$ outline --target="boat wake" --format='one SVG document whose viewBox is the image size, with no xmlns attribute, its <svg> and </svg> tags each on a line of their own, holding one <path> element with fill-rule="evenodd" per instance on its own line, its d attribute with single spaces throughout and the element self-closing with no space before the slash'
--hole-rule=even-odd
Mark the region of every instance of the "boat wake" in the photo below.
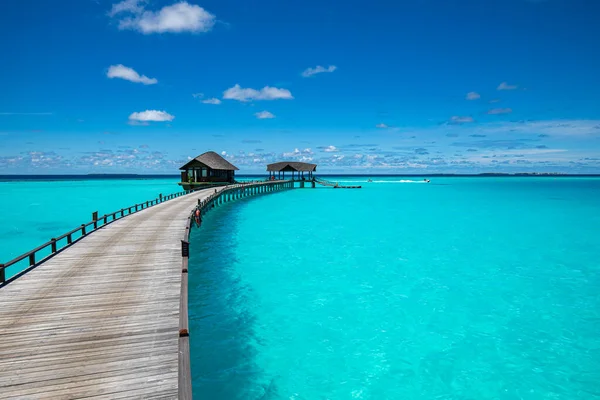
<svg viewBox="0 0 600 400">
<path fill-rule="evenodd" d="M 418 183 L 416 184 L 424 183 L 428 183 L 427 181 L 419 180 L 385 180 L 359 181 L 343 181 L 341 180 L 338 182 L 343 183 Z"/>
</svg>

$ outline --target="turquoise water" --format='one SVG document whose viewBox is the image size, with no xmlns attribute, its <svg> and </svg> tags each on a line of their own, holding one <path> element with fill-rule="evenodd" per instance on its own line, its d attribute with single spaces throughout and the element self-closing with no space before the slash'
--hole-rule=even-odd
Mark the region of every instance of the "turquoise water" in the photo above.
<svg viewBox="0 0 600 400">
<path fill-rule="evenodd" d="M 364 185 L 362 190 L 305 189 L 269 194 L 220 206 L 206 216 L 201 229 L 192 231 L 192 256 L 190 262 L 190 314 L 194 392 L 199 399 L 600 399 L 600 178 L 434 178 L 431 184 L 403 182 L 411 178 L 374 178 L 371 184 L 364 178 L 340 178 L 332 180 Z M 91 219 L 91 211 L 109 212 L 179 190 L 175 179 L 0 182 L 0 262 L 4 262 Z"/>
<path fill-rule="evenodd" d="M 429 184 L 401 182 L 399 178 L 375 178 L 371 184 L 360 178 L 339 178 L 343 181 L 362 181 L 362 190 L 304 189 L 271 194 L 224 205 L 207 214 L 200 230 L 193 230 L 190 266 L 190 314 L 194 394 L 201 399 L 600 399 L 600 178 L 436 178 Z"/>
<path fill-rule="evenodd" d="M 160 193 L 167 194 L 182 191 L 176 183 L 180 180 L 175 177 L 168 179 L 120 179 L 17 181 L 5 181 L 0 183 L 0 263 L 5 263 L 30 250 L 87 222 L 92 221 L 92 212 L 97 211 L 101 215 L 156 198 Z M 26 260 L 7 269 L 7 278 L 27 267 Z"/>
</svg>

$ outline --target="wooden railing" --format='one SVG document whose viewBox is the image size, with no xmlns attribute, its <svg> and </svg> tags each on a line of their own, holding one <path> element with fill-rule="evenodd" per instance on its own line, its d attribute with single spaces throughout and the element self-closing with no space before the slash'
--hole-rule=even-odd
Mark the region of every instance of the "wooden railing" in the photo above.
<svg viewBox="0 0 600 400">
<path fill-rule="evenodd" d="M 220 198 L 226 195 L 234 195 L 233 199 L 245 197 L 249 195 L 260 194 L 280 190 L 293 188 L 293 181 L 255 181 L 253 182 L 242 182 L 232 185 L 227 186 L 221 190 L 217 190 L 204 200 L 198 200 L 198 204 L 193 208 L 187 219 L 185 230 L 181 244 L 182 261 L 180 302 L 179 333 L 179 361 L 178 396 L 179 400 L 192 400 L 191 366 L 190 355 L 189 326 L 188 307 L 188 290 L 189 240 L 190 232 L 195 216 L 196 210 L 200 210 L 202 216 L 203 215 L 220 203 Z M 254 188 L 257 192 L 251 192 Z"/>
<path fill-rule="evenodd" d="M 193 190 L 179 192 L 163 196 L 161 193 L 158 198 L 141 203 L 98 217 L 97 213 L 93 213 L 93 220 L 78 227 L 60 236 L 53 238 L 49 241 L 23 254 L 4 264 L 0 264 L 0 287 L 22 275 L 40 263 L 93 232 L 117 220 L 145 209 L 192 192 Z M 28 266 L 20 271 L 15 275 L 7 280 L 6 277 L 6 269 L 26 259 L 28 259 Z M 38 254 L 45 250 L 46 255 L 41 256 Z"/>
</svg>

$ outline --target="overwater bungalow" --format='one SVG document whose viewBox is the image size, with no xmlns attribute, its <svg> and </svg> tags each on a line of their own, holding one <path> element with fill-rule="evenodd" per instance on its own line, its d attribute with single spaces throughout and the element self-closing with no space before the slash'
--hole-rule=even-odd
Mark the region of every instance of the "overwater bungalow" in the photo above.
<svg viewBox="0 0 600 400">
<path fill-rule="evenodd" d="M 239 169 L 215 152 L 210 151 L 202 154 L 191 160 L 181 167 L 181 181 L 179 184 L 186 190 L 198 187 L 204 185 L 223 185 L 235 182 L 235 171 Z"/>
<path fill-rule="evenodd" d="M 316 170 L 317 165 L 308 163 L 292 161 L 284 161 L 266 165 L 268 170 L 270 179 L 285 179 L 285 172 L 291 172 L 291 178 L 298 180 L 313 180 L 313 174 Z"/>
</svg>

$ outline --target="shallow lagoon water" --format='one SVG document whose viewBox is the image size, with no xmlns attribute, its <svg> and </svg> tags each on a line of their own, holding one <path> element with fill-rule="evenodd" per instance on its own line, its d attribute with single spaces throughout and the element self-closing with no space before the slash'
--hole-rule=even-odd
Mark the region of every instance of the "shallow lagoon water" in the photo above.
<svg viewBox="0 0 600 400">
<path fill-rule="evenodd" d="M 430 184 L 418 184 L 399 178 L 339 178 L 340 182 L 362 183 L 361 190 L 305 189 L 271 194 L 227 204 L 208 214 L 200 230 L 193 230 L 190 266 L 190 315 L 194 393 L 199 397 L 214 399 L 587 399 L 600 397 L 600 245 L 600 179 L 588 178 L 434 178 Z"/>
</svg>

